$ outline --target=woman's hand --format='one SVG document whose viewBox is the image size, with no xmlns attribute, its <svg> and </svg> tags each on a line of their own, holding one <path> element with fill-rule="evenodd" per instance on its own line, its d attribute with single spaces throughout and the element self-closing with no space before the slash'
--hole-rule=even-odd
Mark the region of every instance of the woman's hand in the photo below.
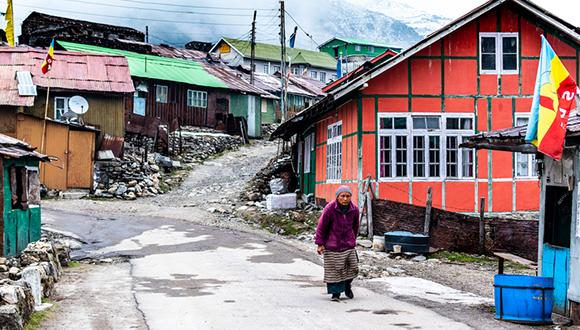
<svg viewBox="0 0 580 330">
<path fill-rule="evenodd" d="M 325 249 L 323 245 L 318 245 L 317 249 L 317 253 L 320 255 L 322 255 L 324 253 Z"/>
</svg>

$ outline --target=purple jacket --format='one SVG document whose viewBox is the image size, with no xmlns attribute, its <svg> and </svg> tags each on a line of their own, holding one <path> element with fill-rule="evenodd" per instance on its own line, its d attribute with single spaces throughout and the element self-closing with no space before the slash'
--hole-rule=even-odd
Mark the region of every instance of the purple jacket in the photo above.
<svg viewBox="0 0 580 330">
<path fill-rule="evenodd" d="M 338 252 L 346 251 L 355 247 L 359 228 L 359 208 L 351 202 L 349 209 L 346 214 L 342 213 L 336 200 L 334 200 L 325 207 L 319 221 L 316 232 L 315 241 L 316 245 L 323 245 L 326 250 Z"/>
</svg>

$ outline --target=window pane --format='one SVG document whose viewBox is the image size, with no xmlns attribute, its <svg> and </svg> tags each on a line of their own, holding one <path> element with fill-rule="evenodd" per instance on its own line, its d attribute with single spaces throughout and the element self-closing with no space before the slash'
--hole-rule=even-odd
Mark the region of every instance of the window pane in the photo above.
<svg viewBox="0 0 580 330">
<path fill-rule="evenodd" d="M 496 53 L 495 37 L 482 37 L 481 40 L 481 47 L 482 53 Z"/>
<path fill-rule="evenodd" d="M 516 118 L 516 122 L 515 125 L 518 126 L 523 126 L 528 124 L 529 119 L 528 118 L 518 117 L 520 118 Z"/>
<path fill-rule="evenodd" d="M 520 153 L 516 153 L 516 164 L 517 162 L 516 169 L 516 175 L 519 176 L 529 176 L 529 155 L 524 154 Z"/>
<path fill-rule="evenodd" d="M 459 129 L 459 119 L 457 118 L 447 118 L 446 123 L 446 128 L 449 129 Z"/>
<path fill-rule="evenodd" d="M 446 170 L 447 168 L 447 177 L 458 177 L 458 140 L 456 136 L 447 136 L 447 150 L 446 155 L 447 165 Z"/>
<path fill-rule="evenodd" d="M 502 40 L 502 50 L 503 54 L 510 53 L 514 54 L 517 53 L 517 38 L 515 37 L 503 37 Z"/>
<path fill-rule="evenodd" d="M 473 128 L 472 123 L 472 119 L 470 118 L 462 118 L 460 119 L 461 125 L 461 129 L 468 130 L 474 129 Z"/>
<path fill-rule="evenodd" d="M 496 70 L 496 58 L 495 54 L 482 54 L 482 61 L 481 66 L 483 70 Z"/>
<path fill-rule="evenodd" d="M 392 167 L 391 152 L 392 148 L 391 143 L 391 136 L 381 136 L 380 139 L 380 172 L 381 170 L 380 177 L 392 177 L 391 165 Z"/>
<path fill-rule="evenodd" d="M 461 149 L 462 155 L 462 177 L 472 177 L 475 175 L 473 174 L 474 168 L 473 166 L 474 162 L 474 149 L 463 148 Z M 468 137 L 462 137 L 461 141 L 466 143 L 467 138 Z"/>
<path fill-rule="evenodd" d="M 402 117 L 403 118 L 399 117 L 400 118 L 394 118 L 394 128 L 397 129 L 406 129 L 406 118 Z"/>
<path fill-rule="evenodd" d="M 427 128 L 430 129 L 439 129 L 439 118 L 437 117 L 427 117 Z"/>
<path fill-rule="evenodd" d="M 517 70 L 517 58 L 516 54 L 503 54 L 503 70 Z"/>
<path fill-rule="evenodd" d="M 380 129 L 392 129 L 393 127 L 393 119 L 391 118 L 381 118 L 380 123 Z"/>
<path fill-rule="evenodd" d="M 413 160 L 414 158 L 413 167 L 413 175 L 416 177 L 425 177 L 425 136 L 413 136 Z"/>
<path fill-rule="evenodd" d="M 413 119 L 412 117 L 413 124 L 413 128 L 416 129 L 426 129 L 426 124 L 425 117 L 414 117 Z"/>
<path fill-rule="evenodd" d="M 407 176 L 406 160 L 407 160 L 407 136 L 396 136 L 396 176 L 401 177 Z"/>
<path fill-rule="evenodd" d="M 440 176 L 440 140 L 439 136 L 430 136 L 429 139 L 429 177 L 436 177 Z"/>
</svg>

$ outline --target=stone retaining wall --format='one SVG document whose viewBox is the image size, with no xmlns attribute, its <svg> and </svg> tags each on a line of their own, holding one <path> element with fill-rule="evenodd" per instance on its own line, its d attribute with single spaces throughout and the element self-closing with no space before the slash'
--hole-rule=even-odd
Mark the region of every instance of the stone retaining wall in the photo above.
<svg viewBox="0 0 580 330">
<path fill-rule="evenodd" d="M 51 296 L 55 284 L 60 278 L 62 274 L 62 265 L 68 264 L 70 249 L 66 246 L 44 238 L 39 241 L 30 243 L 20 256 L 12 258 L 0 258 L 0 330 L 21 330 L 35 310 L 43 308 L 42 298 L 47 298 Z"/>
</svg>

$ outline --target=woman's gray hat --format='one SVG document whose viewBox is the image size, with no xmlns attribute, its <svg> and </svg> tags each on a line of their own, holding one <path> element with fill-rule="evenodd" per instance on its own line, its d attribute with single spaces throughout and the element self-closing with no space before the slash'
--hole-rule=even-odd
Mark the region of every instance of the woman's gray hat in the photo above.
<svg viewBox="0 0 580 330">
<path fill-rule="evenodd" d="M 337 197 L 342 193 L 346 192 L 350 194 L 352 197 L 352 191 L 350 187 L 345 185 L 340 185 L 336 192 L 336 197 Z"/>
</svg>

